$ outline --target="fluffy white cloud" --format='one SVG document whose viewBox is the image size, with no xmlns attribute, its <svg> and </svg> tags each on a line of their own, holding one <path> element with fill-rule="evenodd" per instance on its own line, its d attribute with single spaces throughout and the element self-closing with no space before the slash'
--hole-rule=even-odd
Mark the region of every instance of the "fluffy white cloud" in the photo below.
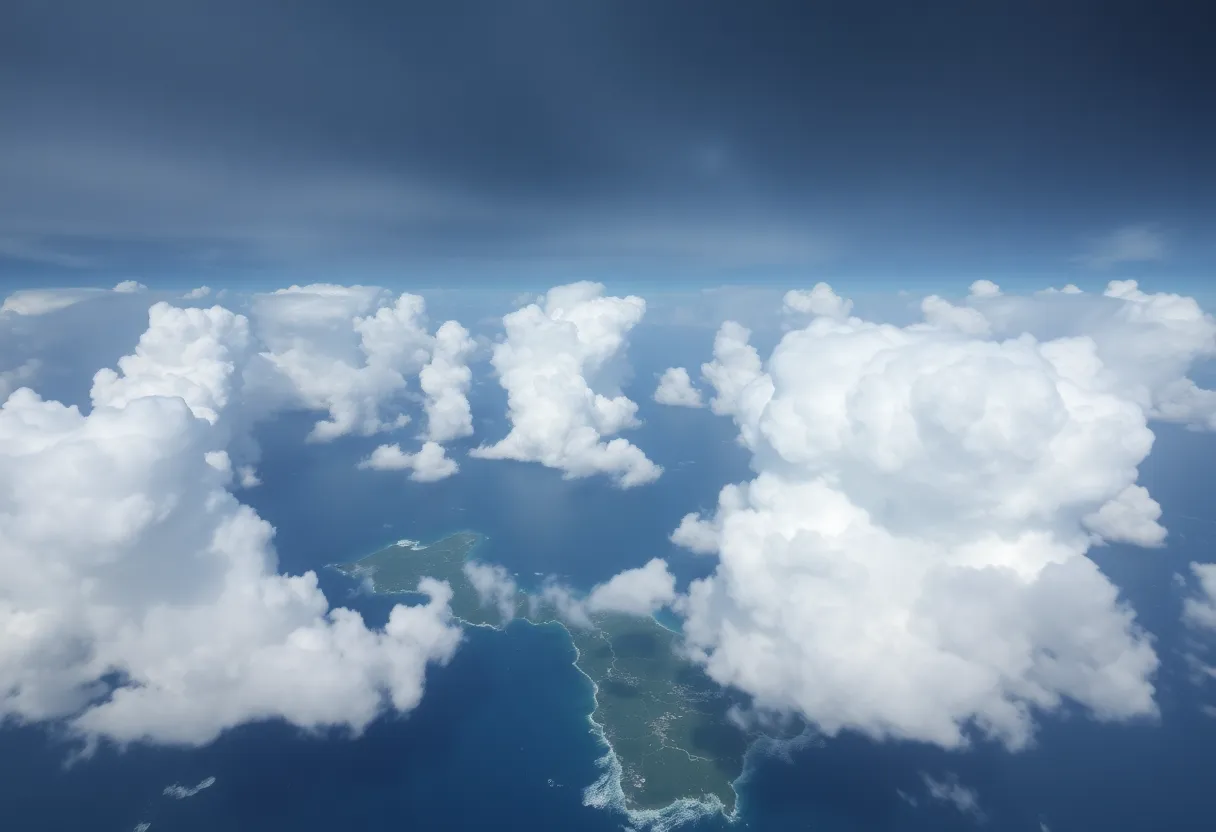
<svg viewBox="0 0 1216 832">
<path fill-rule="evenodd" d="M 119 293 L 134 293 L 147 290 L 147 286 L 135 280 L 125 280 L 120 282 L 113 287 L 112 291 Z"/>
<path fill-rule="evenodd" d="M 1004 295 L 991 298 L 972 298 L 968 301 L 990 321 L 994 337 L 1008 337 L 1029 333 L 1043 341 L 1075 337 L 1092 340 L 1095 353 L 1104 368 L 1104 381 L 1118 395 L 1132 400 L 1146 411 L 1151 419 L 1181 423 L 1204 429 L 1216 429 L 1216 392 L 1200 389 L 1186 375 L 1196 362 L 1216 356 L 1216 322 L 1193 298 L 1167 293 L 1144 293 L 1135 280 L 1111 281 L 1102 296 L 1076 292 L 1023 297 Z"/>
<path fill-rule="evenodd" d="M 431 359 L 420 371 L 419 379 L 421 388 L 426 397 L 424 407 L 428 421 L 425 439 L 441 443 L 473 434 L 472 417 L 467 395 L 471 382 L 471 369 L 466 365 L 475 345 L 467 330 L 455 321 L 447 321 L 436 331 Z"/>
<path fill-rule="evenodd" d="M 1105 503 L 1096 511 L 1082 518 L 1082 524 L 1106 541 L 1121 541 L 1145 547 L 1161 546 L 1164 542 L 1167 532 L 1157 521 L 1161 515 L 1161 508 L 1151 496 L 1146 488 L 1138 485 L 1130 485 L 1120 493 Z"/>
<path fill-rule="evenodd" d="M 668 570 L 667 564 L 663 559 L 655 558 L 642 567 L 623 571 L 605 582 L 594 587 L 585 602 L 590 613 L 614 612 L 637 616 L 652 615 L 662 607 L 671 605 L 676 600 L 675 579 Z"/>
<path fill-rule="evenodd" d="M 923 299 L 921 307 L 925 322 L 931 326 L 942 329 L 954 329 L 965 334 L 981 336 L 989 332 L 990 326 L 988 321 L 980 311 L 969 307 L 957 306 L 936 295 L 931 295 Z M 980 297 L 991 296 L 980 294 Z"/>
<path fill-rule="evenodd" d="M 195 416 L 215 424 L 232 398 L 236 367 L 243 364 L 250 345 L 247 319 L 222 307 L 181 309 L 162 302 L 149 308 L 149 327 L 141 336 L 134 353 L 119 359 L 117 372 L 105 367 L 95 375 L 91 396 L 95 405 L 121 408 L 131 401 L 150 396 L 180 397 Z"/>
<path fill-rule="evenodd" d="M 476 591 L 483 606 L 493 606 L 497 608 L 504 624 L 512 620 L 516 611 L 518 592 L 517 584 L 504 567 L 475 561 L 466 561 L 462 570 Z"/>
<path fill-rule="evenodd" d="M 1051 287 L 1041 290 L 1035 294 L 1083 294 L 1082 290 L 1074 284 L 1067 284 L 1063 287 L 1058 289 Z M 996 293 L 999 294 L 999 288 Z"/>
<path fill-rule="evenodd" d="M 194 300 L 201 299 L 210 295 L 211 289 L 209 286 L 203 285 L 190 290 L 181 296 L 183 300 Z"/>
<path fill-rule="evenodd" d="M 426 437 L 438 441 L 465 435 L 472 428 L 465 396 L 470 378 L 464 363 L 472 349 L 467 332 L 454 321 L 444 323 L 434 337 L 428 333 L 424 299 L 407 293 L 396 298 L 375 287 L 318 284 L 292 287 L 256 297 L 253 308 L 256 333 L 268 348 L 262 356 L 276 372 L 254 374 L 270 410 L 291 404 L 329 412 L 329 418 L 316 423 L 309 439 L 324 442 L 348 434 L 370 435 L 408 425 L 409 416 L 399 411 L 411 376 L 419 373 L 430 423 Z"/>
<path fill-rule="evenodd" d="M 749 342 L 751 334 L 749 330 L 733 321 L 726 321 L 716 333 L 713 350 L 715 360 L 702 365 L 702 375 L 716 393 L 710 403 L 711 409 L 717 415 L 736 415 L 751 402 L 765 399 L 766 391 L 762 382 L 764 378 L 761 359 Z M 748 391 L 755 391 L 746 402 L 744 396 Z M 752 384 L 761 380 L 759 388 Z"/>
<path fill-rule="evenodd" d="M 593 382 L 624 349 L 628 332 L 642 319 L 646 303 L 638 297 L 604 297 L 602 284 L 582 282 L 550 289 L 542 305 L 533 303 L 503 317 L 507 337 L 494 347 L 492 362 L 502 386 L 507 392 L 511 431 L 500 442 L 473 450 L 474 457 L 537 462 L 562 471 L 569 478 L 603 474 L 612 475 L 618 485 L 626 488 L 654 481 L 662 471 L 635 446 L 619 437 L 606 442 L 600 440 L 636 424 L 636 404 L 624 396 L 595 393 Z"/>
<path fill-rule="evenodd" d="M 457 647 L 461 633 L 450 621 L 448 586 L 427 580 L 419 586 L 431 601 L 416 607 L 395 607 L 384 630 L 370 630 L 353 611 L 329 608 L 312 572 L 293 577 L 277 574 L 271 527 L 227 491 L 232 473 L 221 427 L 232 388 L 231 358 L 247 346 L 245 319 L 224 310 L 178 310 L 158 304 L 150 313 L 150 327 L 134 354 L 121 360 L 118 372 L 98 372 L 88 415 L 22 388 L 13 393 L 0 409 L 0 569 L 8 576 L 0 589 L 0 717 L 27 720 L 62 719 L 83 739 L 199 744 L 244 721 L 279 718 L 308 729 L 334 725 L 360 731 L 386 707 L 407 711 L 420 701 L 427 663 L 446 661 Z"/>
<path fill-rule="evenodd" d="M 409 423 L 404 413 L 387 416 L 382 411 L 406 389 L 406 376 L 419 371 L 430 353 L 421 298 L 403 293 L 392 305 L 379 306 L 389 298 L 382 290 L 363 286 L 346 287 L 323 284 L 301 287 L 297 286 L 256 297 L 252 311 L 258 335 L 269 349 L 262 354 L 288 384 L 280 392 L 281 399 L 295 398 L 301 407 L 328 411 L 330 418 L 316 422 L 309 439 L 323 442 L 351 433 L 370 435 Z"/>
<path fill-rule="evenodd" d="M 819 282 L 810 290 L 791 290 L 784 295 L 783 302 L 784 311 L 788 313 L 796 313 L 835 318 L 847 318 L 852 310 L 852 301 L 841 298 L 827 283 Z"/>
<path fill-rule="evenodd" d="M 420 482 L 433 482 L 454 475 L 459 469 L 458 464 L 447 456 L 444 448 L 436 442 L 429 441 L 424 443 L 418 452 L 411 454 L 403 452 L 397 443 L 378 446 L 369 457 L 359 463 L 358 468 L 386 471 L 411 470 L 410 479 Z"/>
<path fill-rule="evenodd" d="M 978 298 L 993 297 L 1001 295 L 1001 290 L 997 284 L 987 279 L 975 280 L 970 286 L 969 291 L 970 296 Z M 1066 287 L 1064 291 L 1067 291 L 1069 287 Z M 1077 287 L 1070 287 L 1074 289 Z"/>
<path fill-rule="evenodd" d="M 573 626 L 587 628 L 593 626 L 591 615 L 613 613 L 636 616 L 651 616 L 663 607 L 677 607 L 683 604 L 683 598 L 675 592 L 675 579 L 664 560 L 655 558 L 642 567 L 626 570 L 595 586 L 585 596 L 581 596 L 566 586 L 552 579 L 546 581 L 538 596 L 530 596 L 534 616 L 537 604 L 543 604 L 555 610 L 559 618 Z"/>
<path fill-rule="evenodd" d="M 970 728 L 1017 748 L 1032 738 L 1034 715 L 1073 699 L 1104 720 L 1153 715 L 1156 658 L 1150 639 L 1085 552 L 1102 539 L 1156 545 L 1164 539 L 1159 506 L 1135 480 L 1153 439 L 1147 420 L 1171 416 L 1163 405 L 1194 361 L 1212 352 L 1212 321 L 1190 299 L 1141 293 L 1134 284 L 1114 283 L 1102 297 L 1064 293 L 1015 299 L 985 285 L 960 307 L 929 304 L 925 322 L 902 328 L 841 317 L 832 309 L 784 337 L 764 366 L 739 325 L 725 324 L 715 342 L 715 359 L 702 370 L 715 389 L 714 411 L 732 416 L 753 456 L 754 481 L 724 488 L 713 517 L 686 516 L 672 540 L 699 551 L 717 550 L 720 564 L 710 578 L 692 583 L 684 610 L 687 642 L 713 678 L 750 693 L 759 709 L 800 713 L 829 734 L 845 729 L 954 747 L 964 743 Z"/>
<path fill-rule="evenodd" d="M 680 524 L 670 537 L 671 541 L 677 545 L 684 547 L 697 554 L 713 554 L 717 552 L 719 547 L 719 529 L 712 519 L 706 519 L 693 512 L 683 517 Z M 723 490 L 723 499 L 728 492 Z"/>
<path fill-rule="evenodd" d="M 661 375 L 658 386 L 654 394 L 654 399 L 657 403 L 666 405 L 699 408 L 703 406 L 701 392 L 693 386 L 687 370 L 682 367 L 669 368 Z"/>
</svg>

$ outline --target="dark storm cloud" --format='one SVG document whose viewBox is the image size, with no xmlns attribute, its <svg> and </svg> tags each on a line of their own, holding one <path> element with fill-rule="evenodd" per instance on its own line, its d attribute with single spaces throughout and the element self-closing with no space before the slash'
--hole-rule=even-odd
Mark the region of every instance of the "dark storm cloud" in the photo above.
<svg viewBox="0 0 1216 832">
<path fill-rule="evenodd" d="M 1204 33 L 1211 30 L 1201 3 L 529 2 L 380 2 L 121 0 L 106 3 L 9 0 L 0 16 L 0 262 L 57 271 L 143 262 L 202 268 L 238 264 L 407 262 L 438 257 L 579 262 L 617 258 L 727 265 L 797 265 L 874 253 L 928 251 L 940 258 L 1047 248 L 1067 261 L 1079 239 L 1151 223 L 1184 231 L 1212 212 L 1214 116 L 1204 78 L 1216 75 Z"/>
</svg>

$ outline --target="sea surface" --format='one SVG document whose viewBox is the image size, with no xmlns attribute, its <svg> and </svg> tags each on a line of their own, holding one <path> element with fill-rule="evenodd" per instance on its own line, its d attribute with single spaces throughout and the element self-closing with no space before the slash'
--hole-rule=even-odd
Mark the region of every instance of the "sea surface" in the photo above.
<svg viewBox="0 0 1216 832">
<path fill-rule="evenodd" d="M 582 790 L 599 776 L 603 749 L 590 730 L 591 684 L 572 667 L 573 650 L 561 629 L 516 623 L 502 633 L 473 629 L 450 667 L 430 671 L 422 705 L 407 717 L 380 719 L 362 737 L 308 736 L 280 724 L 245 725 L 204 749 L 102 748 L 93 758 L 65 768 L 70 747 L 45 726 L 0 728 L 0 829 L 126 832 L 148 822 L 150 832 L 397 830 L 620 830 L 624 816 L 584 806 Z M 1216 722 L 1201 707 L 1216 702 L 1216 686 L 1196 687 L 1185 662 L 1186 636 L 1177 620 L 1183 592 L 1172 577 L 1191 560 L 1216 558 L 1214 511 L 1216 438 L 1160 428 L 1158 445 L 1142 477 L 1165 506 L 1172 544 L 1156 552 L 1111 545 L 1094 554 L 1159 639 L 1161 720 L 1157 724 L 1103 725 L 1077 712 L 1044 718 L 1036 748 L 1016 755 L 984 744 L 960 753 L 849 736 L 807 743 L 778 756 L 753 756 L 741 787 L 741 818 L 735 826 L 712 818 L 682 829 L 944 832 L 951 830 L 1207 830 L 1211 828 L 1210 788 L 1216 781 Z M 682 580 L 708 572 L 712 561 L 672 548 L 666 538 L 684 513 L 713 505 L 721 485 L 747 477 L 747 456 L 733 442 L 731 424 L 704 411 L 666 409 L 642 402 L 645 426 L 629 435 L 668 470 L 656 486 L 620 492 L 601 479 L 569 481 L 537 465 L 463 460 L 460 476 L 419 486 L 398 473 L 357 471 L 353 464 L 377 442 L 347 438 L 325 446 L 302 443 L 313 416 L 295 413 L 261 429 L 263 486 L 241 495 L 276 527 L 281 569 L 295 573 L 315 568 L 332 603 L 359 609 L 372 624 L 384 621 L 392 602 L 362 594 L 325 564 L 354 559 L 402 536 L 427 541 L 464 527 L 489 535 L 479 556 L 506 565 L 525 583 L 553 573 L 582 588 L 656 556 L 667 557 Z M 921 775 L 943 778 L 952 773 L 977 792 L 985 822 L 927 798 Z M 500 391 L 485 385 L 475 392 L 478 413 L 501 413 Z M 212 776 L 215 784 L 181 800 L 161 794 L 168 785 L 193 786 Z M 506 428 L 498 418 L 477 424 L 480 436 L 499 437 Z M 642 401 L 653 371 L 643 362 L 633 396 Z"/>
</svg>

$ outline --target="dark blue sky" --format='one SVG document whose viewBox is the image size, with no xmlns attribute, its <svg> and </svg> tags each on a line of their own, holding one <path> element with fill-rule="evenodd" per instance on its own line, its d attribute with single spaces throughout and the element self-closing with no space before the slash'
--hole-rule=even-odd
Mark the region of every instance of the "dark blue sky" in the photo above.
<svg viewBox="0 0 1216 832">
<path fill-rule="evenodd" d="M 352 280 L 389 274 L 429 276 L 429 282 L 505 276 L 680 278 L 711 283 L 765 277 L 993 277 L 1198 276 L 1216 259 L 1216 111 L 1208 78 L 1216 77 L 1216 15 L 1202 2 L 902 2 L 640 2 L 204 0 L 7 0 L 0 15 L 0 280 L 9 285 L 80 284 L 122 277 L 213 280 L 251 275 Z"/>
</svg>

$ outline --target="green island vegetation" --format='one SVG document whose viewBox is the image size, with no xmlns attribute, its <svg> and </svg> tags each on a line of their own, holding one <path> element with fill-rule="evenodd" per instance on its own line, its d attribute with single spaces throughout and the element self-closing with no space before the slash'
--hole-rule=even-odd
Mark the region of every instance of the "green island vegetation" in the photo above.
<svg viewBox="0 0 1216 832">
<path fill-rule="evenodd" d="M 706 675 L 701 667 L 679 655 L 679 635 L 652 618 L 612 614 L 590 616 L 592 627 L 580 627 L 559 619 L 556 610 L 536 596 L 520 592 L 515 600 L 516 617 L 535 625 L 564 627 L 577 651 L 575 665 L 596 687 L 596 705 L 591 717 L 599 727 L 621 766 L 621 786 L 627 810 L 661 810 L 682 798 L 720 803 L 725 814 L 734 812 L 736 797 L 733 782 L 742 774 L 749 737 L 727 717 L 733 698 Z M 427 545 L 405 539 L 356 561 L 332 566 L 352 579 L 365 581 L 375 594 L 416 595 L 417 582 L 425 576 L 449 583 L 453 593 L 451 605 L 454 616 L 467 624 L 503 628 L 502 614 L 492 602 L 484 604 L 464 571 L 464 565 L 485 537 L 464 530 Z"/>
</svg>

